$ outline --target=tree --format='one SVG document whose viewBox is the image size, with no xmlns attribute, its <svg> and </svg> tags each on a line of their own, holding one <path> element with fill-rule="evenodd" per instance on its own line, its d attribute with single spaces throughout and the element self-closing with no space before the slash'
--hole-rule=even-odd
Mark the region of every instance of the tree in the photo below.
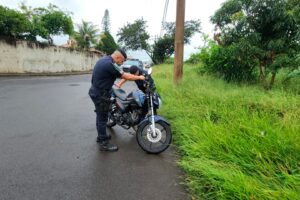
<svg viewBox="0 0 300 200">
<path fill-rule="evenodd" d="M 47 30 L 46 35 L 44 35 L 48 40 L 50 44 L 53 44 L 53 41 L 52 36 L 54 35 L 58 35 L 65 34 L 72 35 L 73 33 L 73 25 L 72 21 L 70 17 L 65 15 L 63 12 L 59 11 L 56 11 L 42 15 L 40 19 L 40 23 L 42 24 L 43 28 Z"/>
<path fill-rule="evenodd" d="M 300 48 L 299 19 L 298 15 L 299 7 L 299 0 L 279 0 L 275 1 L 271 0 L 257 0 L 253 1 L 247 0 L 227 0 L 222 6 L 214 15 L 211 20 L 216 26 L 218 38 L 222 47 L 228 49 L 233 46 L 238 47 L 242 50 L 243 46 L 247 45 L 248 49 L 251 52 L 243 55 L 247 57 L 241 57 L 242 60 L 246 60 L 253 59 L 257 61 L 259 70 L 259 76 L 265 88 L 268 89 L 272 88 L 278 70 L 283 67 L 291 67 L 295 65 L 294 63 L 295 57 Z M 270 73 L 271 77 L 269 82 L 266 80 Z"/>
<path fill-rule="evenodd" d="M 106 8 L 104 16 L 102 20 L 102 32 L 105 33 L 110 33 L 110 21 L 109 12 Z"/>
<path fill-rule="evenodd" d="M 73 35 L 73 23 L 71 18 L 70 13 L 61 11 L 58 7 L 52 4 L 49 4 L 48 8 L 34 8 L 28 7 L 23 1 L 20 6 L 21 12 L 13 10 L 0 6 L 0 34 L 5 35 L 11 37 L 36 41 L 36 36 L 40 36 L 45 39 L 47 39 L 50 44 L 53 44 L 53 35 L 57 35 L 64 34 Z"/>
<path fill-rule="evenodd" d="M 30 21 L 31 19 L 33 14 L 33 10 L 31 6 L 27 6 L 25 1 L 21 1 L 20 5 L 19 3 L 19 9 L 20 7 L 22 14 L 23 12 Z"/>
<path fill-rule="evenodd" d="M 174 53 L 174 37 L 171 37 L 166 35 L 156 40 L 153 45 L 152 59 L 155 63 L 162 63 Z"/>
<path fill-rule="evenodd" d="M 82 24 L 79 24 L 78 27 L 78 32 L 75 33 L 75 40 L 76 40 L 79 47 L 84 49 L 88 49 L 89 48 L 93 45 L 96 44 L 98 35 L 98 31 L 97 27 L 90 22 L 85 22 L 87 21 L 82 20 Z"/>
<path fill-rule="evenodd" d="M 201 31 L 201 24 L 200 20 L 189 20 L 191 21 L 186 21 L 184 27 L 184 40 L 185 44 L 189 44 L 190 42 L 191 37 L 196 33 L 200 33 Z M 175 22 L 168 22 L 164 24 L 164 28 L 166 33 L 165 34 L 165 35 L 170 37 L 175 38 L 175 32 L 176 26 Z"/>
<path fill-rule="evenodd" d="M 107 54 L 108 55 L 112 54 L 118 47 L 118 46 L 115 42 L 114 38 L 112 36 L 109 32 L 106 32 L 100 35 L 100 40 L 97 46 L 95 47 L 99 50 Z"/>
<path fill-rule="evenodd" d="M 0 5 L 0 35 L 5 36 L 16 38 L 22 38 L 26 37 L 29 33 L 31 29 L 31 24 L 29 20 L 27 19 L 25 15 L 19 12 Z"/>
<path fill-rule="evenodd" d="M 122 44 L 124 49 L 131 48 L 129 49 L 135 50 L 144 49 L 148 54 L 150 51 L 150 47 L 148 43 L 147 42 L 150 37 L 150 36 L 146 31 L 147 25 L 146 27 L 146 23 L 147 22 L 142 19 L 138 19 L 133 23 L 132 24 L 128 23 L 123 27 L 121 28 L 117 34 L 117 36 L 119 36 L 118 42 Z"/>
<path fill-rule="evenodd" d="M 286 10 L 289 12 L 286 14 L 291 15 L 292 15 L 295 20 L 296 20 L 297 24 L 300 24 L 300 4 L 299 0 L 289 0 L 287 1 Z"/>
<path fill-rule="evenodd" d="M 154 43 L 152 47 L 153 51 L 152 53 L 152 57 L 156 64 L 157 63 L 162 63 L 174 53 L 175 47 L 174 43 L 175 39 L 175 30 L 176 26 L 174 22 L 168 22 L 164 24 L 165 33 L 163 37 L 157 39 Z M 184 29 L 185 33 L 184 34 L 184 43 L 189 45 L 191 37 L 196 33 L 200 33 L 200 24 L 201 24 L 199 20 L 191 20 L 185 22 Z"/>
<path fill-rule="evenodd" d="M 112 54 L 114 51 L 114 50 L 118 48 L 118 46 L 115 41 L 113 37 L 110 33 L 110 23 L 109 12 L 106 8 L 104 16 L 102 20 L 102 33 L 100 36 L 100 40 L 96 47 L 99 50 L 107 54 L 108 55 Z"/>
<path fill-rule="evenodd" d="M 43 8 L 34 8 L 35 28 L 36 26 L 38 31 L 37 31 L 39 35 L 48 40 L 50 44 L 53 44 L 53 38 L 52 40 L 53 35 L 58 35 L 65 34 L 72 35 L 74 29 L 72 20 L 69 13 L 66 13 L 62 11 L 56 6 L 50 3 L 47 9 Z"/>
<path fill-rule="evenodd" d="M 165 28 L 167 33 L 162 37 L 155 40 L 153 46 L 148 43 L 150 36 L 148 32 L 146 32 L 146 27 L 147 29 L 146 23 L 143 19 L 139 19 L 131 24 L 129 23 L 119 30 L 118 35 L 119 37 L 118 42 L 130 49 L 135 50 L 144 49 L 151 58 L 155 64 L 163 62 L 167 58 L 171 56 L 174 52 L 175 28 L 175 23 L 166 23 Z M 190 42 L 190 38 L 197 32 L 200 32 L 200 21 L 192 20 L 185 23 L 185 42 L 188 43 Z"/>
<path fill-rule="evenodd" d="M 64 11 L 60 10 L 56 5 L 49 4 L 47 8 L 40 7 L 32 9 L 33 8 L 26 6 L 25 2 L 21 2 L 20 8 L 23 13 L 31 23 L 30 38 L 32 40 L 36 40 L 36 36 L 39 36 L 43 38 L 48 40 L 49 44 L 53 44 L 52 36 L 57 35 L 65 34 L 72 35 L 74 30 L 73 23 L 71 17 L 70 18 L 71 13 Z"/>
</svg>

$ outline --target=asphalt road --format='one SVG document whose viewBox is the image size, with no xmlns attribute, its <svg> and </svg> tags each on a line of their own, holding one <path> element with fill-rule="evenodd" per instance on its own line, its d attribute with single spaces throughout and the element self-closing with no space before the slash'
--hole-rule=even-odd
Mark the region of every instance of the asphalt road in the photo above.
<svg viewBox="0 0 300 200">
<path fill-rule="evenodd" d="M 138 145 L 134 135 L 129 134 L 127 130 L 117 127 L 111 131 L 112 139 L 119 147 L 119 152 L 101 152 L 96 141 L 95 113 L 93 111 L 94 107 L 87 93 L 90 85 L 90 75 L 80 75 L 76 76 L 56 77 L 0 77 L 0 200 L 69 200 L 82 200 L 86 199 L 93 200 L 153 200 L 176 199 L 183 200 L 189 198 L 182 184 L 183 180 L 182 175 L 176 164 L 177 157 L 172 148 L 159 155 L 151 155 L 144 152 Z M 128 89 L 133 89 L 132 83 L 125 85 Z"/>
</svg>

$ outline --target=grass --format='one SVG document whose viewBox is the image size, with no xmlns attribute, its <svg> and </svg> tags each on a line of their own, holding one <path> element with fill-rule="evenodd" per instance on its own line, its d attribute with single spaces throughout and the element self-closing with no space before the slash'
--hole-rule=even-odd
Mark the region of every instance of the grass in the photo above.
<svg viewBox="0 0 300 200">
<path fill-rule="evenodd" d="M 284 90 L 279 88 L 266 92 L 258 85 L 247 86 L 227 83 L 219 79 L 198 73 L 199 66 L 184 66 L 184 76 L 181 84 L 177 87 L 173 85 L 172 65 L 160 65 L 154 67 L 153 75 L 159 92 L 162 96 L 163 104 L 162 108 L 159 112 L 171 122 L 174 136 L 174 143 L 181 156 L 179 163 L 186 175 L 186 182 L 192 197 L 198 199 L 300 199 L 300 98 L 299 93 Z"/>
</svg>

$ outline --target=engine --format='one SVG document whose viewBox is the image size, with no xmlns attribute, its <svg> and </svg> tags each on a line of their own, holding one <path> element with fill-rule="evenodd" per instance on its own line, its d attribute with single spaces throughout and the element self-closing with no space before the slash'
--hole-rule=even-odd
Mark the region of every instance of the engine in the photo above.
<svg viewBox="0 0 300 200">
<path fill-rule="evenodd" d="M 118 125 L 122 125 L 133 126 L 139 123 L 142 114 L 142 110 L 140 109 L 136 109 L 132 111 L 128 112 L 120 112 L 122 111 L 118 109 L 117 108 L 113 114 L 113 117 L 115 121 Z"/>
</svg>

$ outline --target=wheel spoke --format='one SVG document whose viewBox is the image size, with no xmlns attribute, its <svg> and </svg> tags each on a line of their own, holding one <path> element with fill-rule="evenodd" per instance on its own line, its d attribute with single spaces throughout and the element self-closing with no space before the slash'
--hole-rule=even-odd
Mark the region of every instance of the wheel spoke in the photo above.
<svg viewBox="0 0 300 200">
<path fill-rule="evenodd" d="M 158 130 L 162 131 L 160 132 L 166 132 L 166 129 L 163 128 Z"/>
<path fill-rule="evenodd" d="M 161 140 L 158 142 L 164 145 L 164 142 Z"/>
<path fill-rule="evenodd" d="M 150 142 L 150 149 L 152 149 L 152 142 Z"/>
</svg>

